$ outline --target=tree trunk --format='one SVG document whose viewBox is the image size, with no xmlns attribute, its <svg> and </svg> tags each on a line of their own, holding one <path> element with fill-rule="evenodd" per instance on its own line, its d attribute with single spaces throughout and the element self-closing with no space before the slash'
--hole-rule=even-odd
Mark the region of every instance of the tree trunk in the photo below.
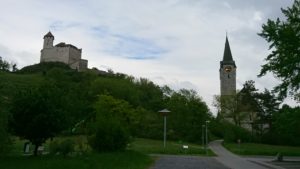
<svg viewBox="0 0 300 169">
<path fill-rule="evenodd" d="M 39 145 L 37 144 L 35 144 L 34 152 L 34 156 L 37 156 L 38 154 L 38 149 Z"/>
</svg>

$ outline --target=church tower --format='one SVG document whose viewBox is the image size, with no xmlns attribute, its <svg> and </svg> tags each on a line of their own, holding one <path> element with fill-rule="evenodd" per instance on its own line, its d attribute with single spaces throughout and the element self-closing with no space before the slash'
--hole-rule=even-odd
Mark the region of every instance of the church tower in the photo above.
<svg viewBox="0 0 300 169">
<path fill-rule="evenodd" d="M 236 93 L 236 68 L 235 61 L 233 60 L 227 35 L 226 34 L 226 39 L 224 52 L 223 59 L 224 60 L 220 61 L 220 67 L 219 71 L 220 75 L 220 84 L 221 96 L 235 95 Z"/>
<path fill-rule="evenodd" d="M 54 37 L 50 31 L 44 36 L 44 43 L 43 47 L 44 49 L 47 48 L 53 48 L 53 45 Z"/>
</svg>

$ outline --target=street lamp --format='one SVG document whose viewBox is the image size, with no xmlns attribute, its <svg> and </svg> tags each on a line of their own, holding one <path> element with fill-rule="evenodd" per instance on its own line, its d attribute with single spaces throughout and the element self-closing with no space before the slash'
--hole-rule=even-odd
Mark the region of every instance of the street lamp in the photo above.
<svg viewBox="0 0 300 169">
<path fill-rule="evenodd" d="M 204 148 L 204 133 L 205 125 L 202 125 L 202 145 Z"/>
<path fill-rule="evenodd" d="M 170 114 L 170 111 L 166 109 L 164 109 L 157 112 L 161 113 L 160 114 L 164 116 L 164 149 L 166 146 L 166 124 L 167 122 L 166 117 L 169 112 Z"/>
<path fill-rule="evenodd" d="M 205 148 L 206 152 L 206 156 L 208 154 L 207 150 L 208 146 L 208 131 L 207 133 L 208 123 L 211 122 L 207 120 L 206 122 L 205 120 L 205 127 L 206 133 L 205 131 L 206 135 L 206 144 Z"/>
</svg>

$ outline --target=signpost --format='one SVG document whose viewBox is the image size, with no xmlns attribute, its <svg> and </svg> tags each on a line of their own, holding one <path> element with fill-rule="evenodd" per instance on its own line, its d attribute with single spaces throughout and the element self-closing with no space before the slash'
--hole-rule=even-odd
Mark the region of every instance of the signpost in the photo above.
<svg viewBox="0 0 300 169">
<path fill-rule="evenodd" d="M 205 121 L 205 127 L 206 133 L 205 131 L 206 135 L 206 144 L 205 148 L 206 152 L 206 155 L 208 155 L 208 150 L 207 152 L 208 146 L 208 133 L 207 129 L 208 127 L 208 123 L 211 121 Z"/>
<path fill-rule="evenodd" d="M 162 109 L 164 110 L 160 110 L 159 113 L 163 115 L 164 119 L 164 149 L 166 146 L 166 129 L 167 121 L 166 117 L 169 112 L 170 114 L 170 111 L 166 109 Z"/>
</svg>

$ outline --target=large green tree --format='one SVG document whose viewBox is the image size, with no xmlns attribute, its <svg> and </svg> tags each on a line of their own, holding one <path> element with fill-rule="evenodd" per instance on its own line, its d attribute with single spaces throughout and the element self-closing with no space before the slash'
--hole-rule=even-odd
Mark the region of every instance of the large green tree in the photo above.
<svg viewBox="0 0 300 169">
<path fill-rule="evenodd" d="M 179 139 L 187 141 L 200 142 L 201 140 L 201 136 L 202 126 L 206 120 L 210 120 L 211 116 L 208 108 L 206 104 L 202 99 L 197 93 L 197 92 L 193 90 L 182 89 L 177 92 L 173 92 L 173 93 L 168 100 L 166 106 L 171 112 L 169 114 L 167 118 L 168 120 L 168 134 L 171 138 L 175 139 Z"/>
<path fill-rule="evenodd" d="M 37 155 L 38 146 L 42 145 L 48 138 L 52 138 L 66 127 L 65 124 L 66 117 L 65 117 L 63 97 L 62 92 L 55 86 L 50 83 L 39 86 L 38 88 L 28 89 L 18 92 L 14 98 L 12 102 L 12 107 L 11 111 L 12 117 L 11 127 L 16 135 L 22 138 L 27 139 L 35 145 L 34 155 Z"/>
<path fill-rule="evenodd" d="M 273 128 L 270 133 L 268 133 L 269 140 L 268 141 L 269 143 L 278 144 L 295 145 L 299 146 L 300 144 L 300 122 L 299 124 L 300 118 L 300 107 L 298 107 L 292 108 L 287 105 L 283 105 L 281 109 L 273 115 Z"/>
<path fill-rule="evenodd" d="M 259 76 L 264 76 L 267 72 L 271 72 L 282 82 L 273 89 L 280 94 L 281 98 L 285 98 L 289 93 L 293 95 L 297 99 L 299 99 L 300 78 L 299 73 L 300 75 L 300 0 L 295 0 L 293 6 L 281 10 L 285 17 L 285 19 L 268 20 L 267 23 L 262 25 L 262 32 L 258 34 L 265 39 L 270 45 L 269 48 L 272 52 L 268 55 L 266 59 L 266 63 L 263 65 Z"/>
</svg>

